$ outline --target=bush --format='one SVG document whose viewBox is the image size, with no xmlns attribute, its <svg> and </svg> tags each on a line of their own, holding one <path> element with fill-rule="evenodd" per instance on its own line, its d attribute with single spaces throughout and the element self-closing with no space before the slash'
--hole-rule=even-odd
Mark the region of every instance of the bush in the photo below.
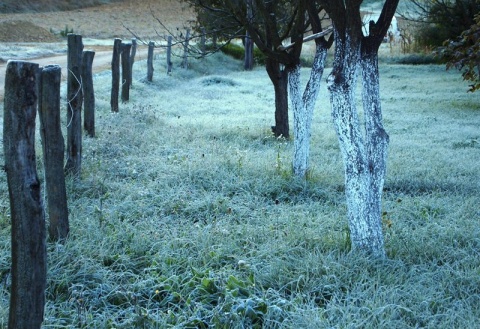
<svg viewBox="0 0 480 329">
<path fill-rule="evenodd" d="M 430 6 L 419 8 L 424 14 L 426 24 L 420 25 L 417 32 L 416 39 L 417 43 L 423 47 L 437 47 L 442 46 L 443 42 L 448 39 L 453 39 L 457 37 L 464 31 L 474 24 L 474 16 L 480 12 L 480 2 L 476 0 L 440 0 L 432 2 Z"/>
<path fill-rule="evenodd" d="M 236 59 L 243 60 L 244 58 L 244 51 L 245 53 L 244 47 L 236 44 L 230 43 L 221 48 L 221 50 L 223 53 Z M 255 64 L 260 65 L 264 65 L 265 63 L 265 55 L 256 47 L 254 47 L 254 58 Z"/>
</svg>

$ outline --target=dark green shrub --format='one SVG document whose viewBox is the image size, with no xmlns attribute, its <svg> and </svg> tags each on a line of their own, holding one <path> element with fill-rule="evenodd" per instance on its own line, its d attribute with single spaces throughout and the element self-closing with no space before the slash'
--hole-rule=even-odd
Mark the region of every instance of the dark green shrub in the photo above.
<svg viewBox="0 0 480 329">
<path fill-rule="evenodd" d="M 230 43 L 221 48 L 221 50 L 223 53 L 236 59 L 243 60 L 244 58 L 244 47 L 240 45 Z M 261 65 L 265 64 L 265 56 L 258 48 L 254 47 L 254 59 L 255 63 Z"/>
</svg>

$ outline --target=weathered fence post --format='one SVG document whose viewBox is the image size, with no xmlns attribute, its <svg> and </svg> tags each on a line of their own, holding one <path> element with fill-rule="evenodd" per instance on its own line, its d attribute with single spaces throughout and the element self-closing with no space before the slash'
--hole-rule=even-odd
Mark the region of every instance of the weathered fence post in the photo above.
<svg viewBox="0 0 480 329">
<path fill-rule="evenodd" d="M 66 172 L 79 177 L 81 172 L 82 138 L 82 129 L 81 112 L 83 100 L 82 84 L 81 79 L 82 54 L 83 50 L 82 35 L 68 34 L 68 49 L 67 66 L 68 70 L 67 81 L 67 158 L 65 168 Z"/>
<path fill-rule="evenodd" d="M 92 66 L 95 54 L 95 51 L 84 51 L 82 59 L 82 80 L 83 84 L 84 104 L 84 127 L 89 137 L 95 137 L 95 98 L 93 82 L 93 77 Z"/>
<path fill-rule="evenodd" d="M 206 51 L 206 30 L 203 26 L 201 29 L 200 50 L 203 56 L 204 55 Z"/>
<path fill-rule="evenodd" d="M 129 94 L 131 82 L 131 72 L 130 57 L 131 43 L 121 43 L 121 53 L 122 75 L 122 80 L 121 99 L 123 103 L 129 101 Z"/>
<path fill-rule="evenodd" d="M 112 78 L 111 102 L 111 112 L 119 112 L 118 96 L 119 97 L 120 73 L 120 59 L 121 45 L 122 41 L 118 37 L 114 41 L 112 60 L 111 64 Z"/>
<path fill-rule="evenodd" d="M 245 49 L 244 64 L 244 69 L 248 71 L 252 70 L 253 68 L 253 50 L 254 46 L 253 41 L 250 36 L 250 34 L 247 30 L 246 33 L 244 44 Z M 251 0 L 247 0 L 247 18 L 250 22 L 253 18 L 253 6 Z"/>
<path fill-rule="evenodd" d="M 172 41 L 173 37 L 172 36 L 168 36 L 167 41 L 167 74 L 169 74 L 172 72 L 171 51 L 172 53 Z"/>
<path fill-rule="evenodd" d="M 49 238 L 54 241 L 63 241 L 68 237 L 69 229 L 67 198 L 64 171 L 64 139 L 62 135 L 60 120 L 60 94 L 61 68 L 57 65 L 49 65 L 44 67 L 40 74 L 38 111 L 40 119 L 40 129 L 44 161 L 46 192 L 48 202 L 49 234 Z"/>
<path fill-rule="evenodd" d="M 136 38 L 132 38 L 131 43 L 132 44 L 131 48 L 130 59 L 130 87 L 133 83 L 133 66 L 135 59 L 137 47 L 137 42 Z"/>
<path fill-rule="evenodd" d="M 12 256 L 10 302 L 8 328 L 12 329 L 29 328 L 40 328 L 43 321 L 44 314 L 46 279 L 46 234 L 44 208 L 42 203 L 40 183 L 37 175 L 35 149 L 35 120 L 37 108 L 37 88 L 38 64 L 19 61 L 9 61 L 6 68 L 4 107 L 3 140 L 5 163 L 10 203 L 11 221 L 11 252 Z"/>
<path fill-rule="evenodd" d="M 151 82 L 153 79 L 153 74 L 154 70 L 153 65 L 153 61 L 154 47 L 155 45 L 153 41 L 150 41 L 148 45 L 148 49 L 147 68 L 147 81 Z"/>
<path fill-rule="evenodd" d="M 184 47 L 183 60 L 181 66 L 182 68 L 187 69 L 188 67 L 188 51 L 190 35 L 190 29 L 187 29 L 186 32 L 185 40 L 183 45 Z"/>
</svg>

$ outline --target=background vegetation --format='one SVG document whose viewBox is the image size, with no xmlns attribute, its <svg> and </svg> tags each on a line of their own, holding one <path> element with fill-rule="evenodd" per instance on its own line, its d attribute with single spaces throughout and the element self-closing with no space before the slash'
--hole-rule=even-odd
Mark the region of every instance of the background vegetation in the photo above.
<svg viewBox="0 0 480 329">
<path fill-rule="evenodd" d="M 220 54 L 191 63 L 191 70 L 181 70 L 177 58 L 172 76 L 165 76 L 164 54 L 156 56 L 154 83 L 145 83 L 146 62 L 134 64 L 134 81 L 129 104 L 123 104 L 118 114 L 110 113 L 110 71 L 95 75 L 97 102 L 97 138 L 84 138 L 83 174 L 80 182 L 68 182 L 71 237 L 65 245 L 49 244 L 49 266 L 45 328 L 204 328 L 215 326 L 219 328 L 474 328 L 480 317 L 480 230 L 478 226 L 480 194 L 479 94 L 468 94 L 457 72 L 446 72 L 444 66 L 381 65 L 381 82 L 385 123 L 391 142 L 384 206 L 384 227 L 388 260 L 381 262 L 350 255 L 344 198 L 342 161 L 331 122 L 327 92 L 324 84 L 314 116 L 311 163 L 314 167 L 307 181 L 295 180 L 291 174 L 292 141 L 272 138 L 269 131 L 273 116 L 273 92 L 264 68 L 242 73 L 240 62 Z M 2 173 L 0 204 L 0 307 L 0 328 L 6 328 L 10 282 L 10 227 L 6 177 Z M 38 164 L 41 176 L 41 148 L 38 142 Z"/>
</svg>

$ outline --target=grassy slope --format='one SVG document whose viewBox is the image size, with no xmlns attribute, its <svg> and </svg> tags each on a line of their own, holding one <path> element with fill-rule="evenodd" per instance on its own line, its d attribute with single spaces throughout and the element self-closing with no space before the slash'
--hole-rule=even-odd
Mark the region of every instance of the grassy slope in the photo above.
<svg viewBox="0 0 480 329">
<path fill-rule="evenodd" d="M 45 327 L 128 328 L 202 328 L 202 323 L 222 328 L 247 328 L 263 324 L 265 328 L 473 328 L 480 317 L 480 230 L 478 226 L 480 194 L 479 178 L 479 94 L 467 94 L 458 74 L 437 66 L 382 66 L 382 92 L 385 122 L 391 140 L 384 206 L 384 220 L 388 261 L 377 262 L 349 254 L 341 159 L 330 119 L 327 93 L 323 84 L 315 115 L 312 148 L 312 171 L 307 182 L 295 180 L 290 173 L 292 142 L 272 138 L 268 130 L 273 121 L 273 90 L 263 69 L 240 73 L 240 64 L 219 55 L 194 64 L 188 72 L 175 67 L 172 77 L 165 76 L 164 55 L 159 56 L 152 85 L 139 81 L 146 73 L 146 63 L 135 63 L 135 77 L 130 104 L 123 104 L 119 114 L 109 113 L 109 72 L 95 76 L 98 138 L 84 140 L 83 179 L 78 183 L 69 182 L 72 235 L 66 246 L 49 245 L 49 275 Z M 2 189 L 0 227 L 0 285 L 0 327 L 6 327 L 8 303 L 9 233 L 8 200 L 5 174 L 0 176 Z"/>
</svg>

